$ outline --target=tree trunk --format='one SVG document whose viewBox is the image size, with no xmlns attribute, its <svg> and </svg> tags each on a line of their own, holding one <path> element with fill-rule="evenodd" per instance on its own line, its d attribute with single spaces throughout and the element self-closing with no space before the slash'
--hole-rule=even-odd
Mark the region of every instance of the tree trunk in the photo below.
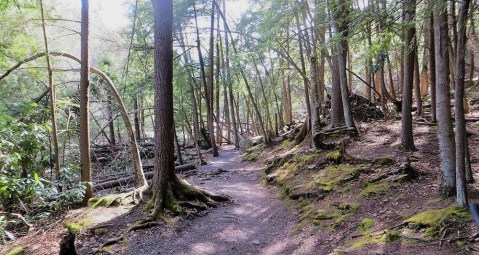
<svg viewBox="0 0 479 255">
<path fill-rule="evenodd" d="M 406 44 L 406 55 L 404 58 L 404 73 L 403 84 L 402 107 L 402 118 L 401 125 L 402 123 L 401 136 L 401 144 L 405 150 L 415 150 L 414 140 L 413 139 L 412 116 L 411 112 L 412 110 L 412 89 L 414 76 L 414 62 L 416 50 L 416 41 L 415 36 L 416 32 L 414 26 L 410 26 L 406 31 L 405 46 Z M 416 0 L 404 0 L 404 18 L 405 24 L 414 21 Z"/>
<path fill-rule="evenodd" d="M 435 62 L 437 98 L 436 106 L 437 110 L 438 134 L 439 143 L 441 155 L 441 169 L 442 173 L 441 192 L 442 196 L 447 197 L 452 196 L 455 191 L 455 155 L 454 134 L 452 128 L 450 105 L 449 66 L 449 39 L 447 25 L 447 12 L 445 7 L 438 5 L 434 10 L 434 30 Z"/>
<path fill-rule="evenodd" d="M 434 16 L 432 10 L 429 14 L 428 30 L 429 40 L 429 53 L 428 60 L 429 74 L 430 74 L 429 78 L 431 98 L 431 122 L 435 123 L 437 121 L 436 114 L 436 89 L 437 85 L 436 84 L 436 72 L 435 67 L 436 69 L 435 58 L 435 49 L 434 26 Z M 433 5 L 433 0 L 429 0 L 428 4 Z"/>
<path fill-rule="evenodd" d="M 464 106 L 463 102 L 464 96 L 465 63 L 466 53 L 466 30 L 467 18 L 470 2 L 470 0 L 462 0 L 459 15 L 459 32 L 457 36 L 456 66 L 455 97 L 455 118 L 456 132 L 455 136 L 456 148 L 456 199 L 458 204 L 464 207 L 468 205 L 465 164 L 466 152 L 465 148 L 468 143 L 464 141 L 467 139 L 466 126 L 464 114 Z"/>
<path fill-rule="evenodd" d="M 340 34 L 340 41 L 337 46 L 338 53 L 338 64 L 340 85 L 341 91 L 341 95 L 343 106 L 344 118 L 346 127 L 356 129 L 352 134 L 353 136 L 358 135 L 354 122 L 349 101 L 349 91 L 348 86 L 346 66 L 347 66 L 346 60 L 347 58 L 348 44 L 347 40 L 348 36 L 349 23 L 348 19 L 349 11 L 349 2 L 345 0 L 337 0 L 338 7 L 334 14 L 334 23 L 336 27 L 336 31 Z"/>
<path fill-rule="evenodd" d="M 303 74 L 306 74 L 305 60 L 304 57 L 303 42 L 301 29 L 300 24 L 298 11 L 296 11 L 295 14 L 296 26 L 298 35 L 298 39 L 299 53 L 301 64 L 301 69 Z M 309 81 L 303 75 L 303 83 L 305 94 L 305 99 L 306 107 L 309 119 L 310 121 L 311 119 L 311 109 L 310 104 L 309 85 Z"/>
<path fill-rule="evenodd" d="M 134 102 L 134 118 L 135 130 L 136 138 L 139 142 L 141 139 L 141 132 L 140 115 L 139 100 L 139 96 L 137 95 L 135 95 Z"/>
<path fill-rule="evenodd" d="M 89 113 L 89 76 L 90 78 L 89 69 L 89 0 L 82 0 L 81 23 L 81 55 L 80 100 L 80 146 L 81 176 L 81 181 L 85 183 L 86 189 L 83 203 L 87 204 L 88 200 L 93 196 L 91 167 L 90 154 L 90 136 Z"/>
<path fill-rule="evenodd" d="M 212 0 L 211 12 L 210 29 L 209 54 L 208 58 L 209 64 L 209 68 L 208 83 L 205 89 L 205 93 L 207 106 L 207 122 L 208 130 L 210 134 L 210 138 L 212 146 L 212 153 L 213 157 L 218 157 L 219 155 L 214 132 L 214 119 L 213 115 L 214 93 L 214 44 L 215 10 L 215 4 Z"/>
<path fill-rule="evenodd" d="M 113 111 L 112 107 L 112 103 L 111 92 L 109 92 L 109 94 L 107 97 L 107 104 L 108 118 L 109 124 L 108 122 L 110 140 L 111 144 L 110 144 L 112 148 L 116 146 L 115 130 L 114 123 Z"/>
<path fill-rule="evenodd" d="M 332 75 L 331 98 L 331 127 L 337 127 L 343 124 L 344 122 L 343 105 L 341 99 L 342 98 L 341 93 L 341 88 L 339 76 L 338 56 L 334 56 L 332 61 L 331 70 Z"/>
<path fill-rule="evenodd" d="M 422 116 L 423 112 L 422 101 L 421 93 L 419 65 L 417 51 L 414 58 L 414 86 L 415 96 L 417 108 L 416 115 L 421 116 Z"/>
<path fill-rule="evenodd" d="M 233 127 L 234 143 L 236 148 L 239 148 L 238 125 L 237 120 L 239 123 L 240 119 L 236 119 L 235 113 L 234 100 L 234 95 L 233 91 L 231 75 L 230 66 L 230 55 L 229 40 L 228 33 L 226 29 L 227 26 L 226 19 L 223 18 L 223 25 L 225 30 L 224 34 L 225 46 L 225 67 L 226 79 L 229 97 L 229 106 L 231 119 Z M 226 12 L 226 1 L 222 1 L 223 7 L 223 14 L 227 13 Z"/>
</svg>

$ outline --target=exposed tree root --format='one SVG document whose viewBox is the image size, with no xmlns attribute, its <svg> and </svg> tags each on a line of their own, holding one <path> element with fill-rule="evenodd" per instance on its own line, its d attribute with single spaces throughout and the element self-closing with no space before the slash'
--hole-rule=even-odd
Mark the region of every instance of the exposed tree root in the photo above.
<svg viewBox="0 0 479 255">
<path fill-rule="evenodd" d="M 166 190 L 165 196 L 161 202 L 163 208 L 159 209 L 156 207 L 152 215 L 153 218 L 161 218 L 163 215 L 163 210 L 167 210 L 175 214 L 185 213 L 188 214 L 190 210 L 196 212 L 205 210 L 209 207 L 214 207 L 218 205 L 218 203 L 230 201 L 230 198 L 226 196 L 215 194 L 192 185 L 185 181 L 180 179 L 175 174 L 170 182 Z M 154 196 L 151 201 L 157 201 Z"/>
<path fill-rule="evenodd" d="M 153 218 L 147 218 L 147 219 L 139 221 L 134 224 L 129 228 L 128 227 L 128 232 L 135 231 L 141 229 L 145 229 L 160 225 L 161 223 L 157 220 Z"/>
</svg>

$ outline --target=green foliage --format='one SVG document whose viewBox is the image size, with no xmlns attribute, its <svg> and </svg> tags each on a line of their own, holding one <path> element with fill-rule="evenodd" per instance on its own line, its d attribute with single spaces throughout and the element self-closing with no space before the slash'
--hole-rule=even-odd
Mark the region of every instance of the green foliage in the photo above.
<svg viewBox="0 0 479 255">
<path fill-rule="evenodd" d="M 78 172 L 78 167 L 74 165 L 61 169 L 60 178 L 54 182 L 50 181 L 45 178 L 45 169 L 49 169 L 51 162 L 50 156 L 48 152 L 49 145 L 48 132 L 50 131 L 47 123 L 38 122 L 41 118 L 38 117 L 38 105 L 34 104 L 30 104 L 23 108 L 22 119 L 18 120 L 6 115 L 0 116 L 0 203 L 7 211 L 17 211 L 22 207 L 26 205 L 31 208 L 42 208 L 50 210 L 59 210 L 64 204 L 78 199 L 83 197 L 83 193 L 84 185 L 72 182 L 76 179 L 75 172 Z M 63 192 L 59 192 L 58 187 L 66 187 L 67 189 Z M 27 120 L 33 121 L 31 123 L 27 123 L 21 120 Z"/>
</svg>

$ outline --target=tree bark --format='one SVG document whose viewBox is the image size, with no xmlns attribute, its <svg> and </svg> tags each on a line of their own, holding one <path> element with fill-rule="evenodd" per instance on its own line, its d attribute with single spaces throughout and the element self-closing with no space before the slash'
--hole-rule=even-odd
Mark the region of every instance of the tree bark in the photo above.
<svg viewBox="0 0 479 255">
<path fill-rule="evenodd" d="M 437 121 L 436 114 L 436 77 L 436 73 L 435 66 L 436 68 L 435 59 L 435 49 L 434 26 L 434 16 L 432 10 L 429 14 L 428 30 L 429 40 L 429 53 L 428 60 L 429 74 L 430 74 L 429 78 L 431 98 L 431 122 L 435 123 Z M 433 0 L 429 0 L 428 4 L 433 5 Z"/>
<path fill-rule="evenodd" d="M 401 136 L 401 144 L 405 150 L 415 150 L 414 140 L 413 139 L 412 116 L 411 112 L 412 110 L 412 92 L 414 69 L 414 62 L 416 50 L 415 27 L 410 25 L 406 31 L 405 46 L 406 44 L 406 55 L 404 58 L 404 72 L 403 85 L 402 108 L 402 118 L 401 125 L 402 123 Z M 407 23 L 414 21 L 416 0 L 404 0 L 404 21 Z"/>
<path fill-rule="evenodd" d="M 169 194 L 171 187 L 170 183 L 174 177 L 174 146 L 172 137 L 174 132 L 173 89 L 173 41 L 172 37 L 173 13 L 173 0 L 152 0 L 154 12 L 155 29 L 154 50 L 154 57 L 155 105 L 154 109 L 155 115 L 155 171 L 153 182 L 153 191 L 155 202 L 153 216 L 158 217 L 167 206 Z"/>
<path fill-rule="evenodd" d="M 353 118 L 349 101 L 349 91 L 347 77 L 346 64 L 348 45 L 347 41 L 349 25 L 348 19 L 349 11 L 349 2 L 345 0 L 338 0 L 337 9 L 333 15 L 334 17 L 334 23 L 336 27 L 336 31 L 340 34 L 340 41 L 337 46 L 338 53 L 338 64 L 340 85 L 341 91 L 341 95 L 343 106 L 344 117 L 345 123 L 347 128 L 352 128 L 356 131 L 351 133 L 353 136 L 358 135 L 357 130 L 355 126 Z"/>
<path fill-rule="evenodd" d="M 455 103 L 455 118 L 456 132 L 455 136 L 456 148 L 456 197 L 457 203 L 461 206 L 466 207 L 468 204 L 465 163 L 466 153 L 467 137 L 466 128 L 464 106 L 463 102 L 464 96 L 465 63 L 466 53 L 466 43 L 467 39 L 466 34 L 466 28 L 467 18 L 470 2 L 470 0 L 462 0 L 459 13 L 458 24 L 459 30 L 457 36 L 456 59 Z"/>
<path fill-rule="evenodd" d="M 441 192 L 441 196 L 448 197 L 454 195 L 455 189 L 455 155 L 454 134 L 452 127 L 450 105 L 449 66 L 449 39 L 447 25 L 447 12 L 445 7 L 439 5 L 434 8 L 434 38 L 436 71 L 437 99 L 436 103 L 438 128 L 438 136 L 441 155 L 441 169 L 442 173 Z"/>
<path fill-rule="evenodd" d="M 93 196 L 91 167 L 90 152 L 90 136 L 89 113 L 89 76 L 90 78 L 89 69 L 89 0 L 82 0 L 81 23 L 81 72 L 80 83 L 80 150 L 81 174 L 81 181 L 85 183 L 86 189 L 83 203 L 87 204 L 88 200 Z"/>
<path fill-rule="evenodd" d="M 230 55 L 229 40 L 228 33 L 226 29 L 227 26 L 226 19 L 223 18 L 223 25 L 225 29 L 224 35 L 225 45 L 225 69 L 227 86 L 228 90 L 229 100 L 230 118 L 232 122 L 233 127 L 234 143 L 236 148 L 239 148 L 239 142 L 237 121 L 240 121 L 238 117 L 238 120 L 235 115 L 234 98 L 231 75 L 230 66 Z M 226 12 L 226 1 L 223 1 L 223 14 L 227 13 Z"/>
<path fill-rule="evenodd" d="M 214 132 L 214 119 L 213 115 L 214 93 L 214 44 L 215 10 L 215 4 L 212 0 L 211 11 L 210 29 L 209 50 L 209 54 L 208 58 L 209 64 L 209 68 L 208 83 L 205 89 L 205 93 L 207 106 L 207 122 L 208 130 L 210 134 L 209 136 L 211 141 L 212 147 L 212 157 L 218 157 L 219 155 Z"/>
</svg>

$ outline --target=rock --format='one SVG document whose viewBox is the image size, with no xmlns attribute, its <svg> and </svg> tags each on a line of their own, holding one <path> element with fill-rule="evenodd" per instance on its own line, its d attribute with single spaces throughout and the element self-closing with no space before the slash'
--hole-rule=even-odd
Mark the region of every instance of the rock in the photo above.
<svg viewBox="0 0 479 255">
<path fill-rule="evenodd" d="M 260 245 L 263 243 L 259 240 L 256 239 L 251 242 L 251 243 L 256 245 Z"/>
<path fill-rule="evenodd" d="M 278 174 L 274 173 L 267 175 L 266 178 L 267 182 L 271 182 L 275 180 L 278 176 Z"/>
<path fill-rule="evenodd" d="M 240 141 L 239 144 L 240 148 L 244 150 L 245 150 L 252 147 L 253 146 L 253 142 L 249 139 L 244 139 Z"/>
</svg>

